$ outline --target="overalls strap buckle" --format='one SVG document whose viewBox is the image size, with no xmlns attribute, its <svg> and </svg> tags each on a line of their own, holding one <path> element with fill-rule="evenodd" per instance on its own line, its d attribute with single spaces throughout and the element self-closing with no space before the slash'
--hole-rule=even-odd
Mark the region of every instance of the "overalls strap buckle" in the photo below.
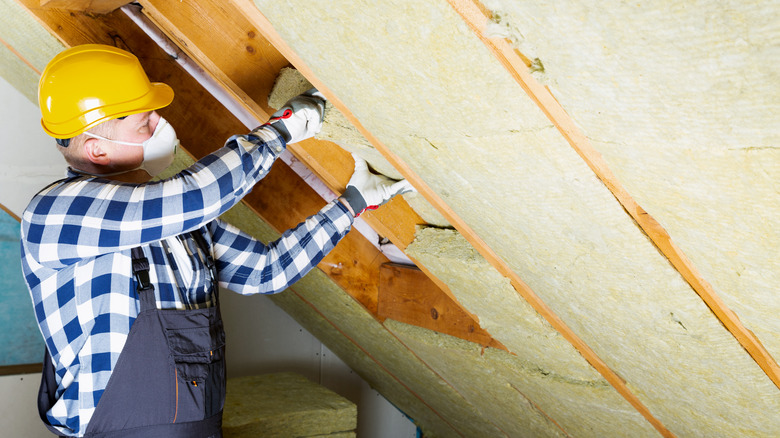
<svg viewBox="0 0 780 438">
<path fill-rule="evenodd" d="M 138 291 L 144 291 L 153 288 L 150 281 L 149 271 L 150 267 L 148 260 L 145 256 L 141 247 L 132 248 L 132 269 L 138 283 Z"/>
<path fill-rule="evenodd" d="M 209 245 L 199 230 L 197 230 L 190 233 L 192 237 L 195 241 L 203 253 L 205 257 L 205 264 L 211 275 L 213 280 L 217 282 L 217 275 L 216 266 Z"/>
</svg>

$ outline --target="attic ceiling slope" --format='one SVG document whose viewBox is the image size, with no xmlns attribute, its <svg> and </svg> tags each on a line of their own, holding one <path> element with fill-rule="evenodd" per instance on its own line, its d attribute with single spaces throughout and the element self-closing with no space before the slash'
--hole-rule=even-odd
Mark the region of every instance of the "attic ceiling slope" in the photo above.
<svg viewBox="0 0 780 438">
<path fill-rule="evenodd" d="M 694 436 L 702 433 L 769 436 L 780 432 L 779 420 L 773 414 L 780 405 L 778 390 L 693 291 L 669 264 L 571 148 L 559 136 L 521 90 L 445 2 L 361 2 L 343 6 L 257 1 L 258 7 L 292 48 L 350 109 L 366 129 L 383 142 L 436 192 L 520 277 L 620 375 L 659 419 L 675 433 Z"/>
<path fill-rule="evenodd" d="M 272 43 L 321 91 L 327 95 L 330 102 L 346 115 L 344 122 L 353 125 L 345 130 L 354 132 L 339 132 L 340 144 L 343 140 L 361 138 L 360 144 L 370 144 L 377 147 L 385 158 L 395 167 L 405 169 L 405 174 L 421 193 L 431 202 L 435 203 L 448 219 L 444 219 L 445 226 L 454 220 L 459 225 L 458 229 L 466 234 L 468 239 L 479 248 L 485 256 L 498 263 L 499 270 L 510 277 L 512 284 L 523 297 L 569 341 L 635 408 L 663 434 L 669 435 L 668 430 L 656 420 L 626 386 L 624 381 L 613 371 L 578 337 L 518 278 L 474 233 L 471 229 L 460 220 L 442 201 L 438 196 L 431 192 L 429 187 L 372 135 L 360 123 L 343 104 L 316 76 L 300 58 L 281 38 L 274 30 L 270 22 L 260 14 L 253 4 L 243 0 L 233 0 L 256 25 Z M 396 225 L 389 234 L 397 233 L 400 223 L 396 215 L 386 214 L 391 210 L 388 206 L 375 213 L 377 218 L 381 217 L 383 222 L 389 219 Z M 401 231 L 401 248 L 405 248 L 412 240 L 413 234 L 409 231 L 406 223 Z M 426 217 L 432 218 L 435 224 L 440 222 L 427 212 Z M 421 207 L 420 202 L 415 202 L 415 210 Z M 429 274 L 430 278 L 436 282 L 436 277 Z"/>
<path fill-rule="evenodd" d="M 780 289 L 780 265 L 774 254 L 780 240 L 780 232 L 771 223 L 780 205 L 776 183 L 780 175 L 779 128 L 763 116 L 778 113 L 777 67 L 764 61 L 780 51 L 776 43 L 780 4 L 769 2 L 728 6 L 720 2 L 705 2 L 692 9 L 682 2 L 659 11 L 646 5 L 623 4 L 603 12 L 599 3 L 581 2 L 561 10 L 496 0 L 486 2 L 494 12 L 479 11 L 471 1 L 449 0 L 476 30 L 540 106 L 653 241 L 775 383 L 780 388 L 780 369 L 777 360 L 780 331 L 774 322 L 780 303 L 771 292 Z M 508 44 L 501 38 L 487 38 L 488 34 L 508 37 L 515 47 L 532 54 L 535 64 L 527 73 Z M 690 81 L 669 80 L 674 77 L 698 78 Z M 573 117 L 560 108 L 559 98 Z M 602 99 L 605 92 L 618 99 Z M 549 94 L 552 86 L 558 99 Z"/>
<path fill-rule="evenodd" d="M 302 309 L 321 315 L 328 313 L 325 305 L 333 305 L 333 294 L 339 295 L 339 305 L 334 310 L 352 309 L 354 315 L 348 316 L 345 325 L 353 328 L 349 331 L 341 329 L 335 331 L 336 343 L 356 343 L 351 339 L 367 335 L 360 322 L 368 321 L 372 329 L 366 347 L 349 350 L 354 356 L 355 369 L 370 377 L 372 384 L 380 384 L 388 394 L 399 394 L 405 410 L 419 414 L 425 426 L 435 430 L 447 430 L 449 424 L 457 424 L 466 436 L 474 435 L 475 431 L 495 430 L 488 419 L 480 418 L 475 409 L 424 363 L 417 358 L 375 320 L 362 304 L 356 301 L 322 273 L 315 270 L 312 275 L 320 279 L 310 283 L 305 279 L 300 282 L 300 288 L 290 292 L 296 296 L 309 285 L 314 288 L 303 306 L 292 307 L 293 312 Z M 60 32 L 60 36 L 70 44 L 95 43 L 116 44 L 137 54 L 153 80 L 160 80 L 172 83 L 179 98 L 162 112 L 173 124 L 184 127 L 179 134 L 188 150 L 199 156 L 220 145 L 228 135 L 243 130 L 240 123 L 180 69 L 173 59 L 162 53 L 121 12 L 98 17 L 75 13 L 65 13 L 55 10 L 40 10 L 33 5 L 32 9 L 38 17 Z M 294 205 L 297 201 L 296 196 L 312 196 L 301 189 L 287 200 Z M 390 369 L 397 373 L 407 370 L 404 376 L 387 378 Z M 248 218 L 244 217 L 244 226 L 251 219 L 258 220 L 256 213 L 250 212 Z M 372 373 L 371 366 L 378 366 L 384 372 Z M 340 313 L 329 317 L 332 321 L 344 316 Z M 282 221 L 290 219 L 277 216 L 271 220 Z M 431 406 L 443 411 L 446 415 L 437 414 Z M 274 169 L 284 169 L 283 163 L 277 163 Z M 255 190 L 262 191 L 265 179 Z M 426 413 L 425 409 L 433 410 L 433 417 Z M 390 347 L 377 351 L 384 343 Z M 447 431 L 438 436 L 452 436 Z M 374 362 L 369 368 L 362 364 Z M 415 394 L 411 399 L 407 393 Z M 328 335 L 314 331 L 321 336 Z M 414 393 L 421 392 L 423 397 Z"/>
</svg>

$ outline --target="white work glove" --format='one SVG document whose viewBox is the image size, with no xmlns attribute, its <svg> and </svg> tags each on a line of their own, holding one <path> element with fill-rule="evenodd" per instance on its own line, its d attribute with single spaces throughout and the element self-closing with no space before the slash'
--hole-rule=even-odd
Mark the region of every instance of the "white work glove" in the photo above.
<svg viewBox="0 0 780 438">
<path fill-rule="evenodd" d="M 355 161 L 355 170 L 347 185 L 347 187 L 341 198 L 348 203 L 356 218 L 366 210 L 375 210 L 380 206 L 389 201 L 393 196 L 409 192 L 416 191 L 412 185 L 405 180 L 395 181 L 385 176 L 371 173 L 365 160 L 354 154 L 352 154 Z"/>
<path fill-rule="evenodd" d="M 276 129 L 282 136 L 289 145 L 312 137 L 321 130 L 324 114 L 326 99 L 316 88 L 312 88 L 300 95 L 290 100 L 286 103 L 275 113 L 271 117 L 265 125 L 269 125 Z"/>
</svg>

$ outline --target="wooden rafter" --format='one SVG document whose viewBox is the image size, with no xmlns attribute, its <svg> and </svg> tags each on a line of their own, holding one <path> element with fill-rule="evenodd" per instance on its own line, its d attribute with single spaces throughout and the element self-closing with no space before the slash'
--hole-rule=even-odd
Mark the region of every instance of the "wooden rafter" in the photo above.
<svg viewBox="0 0 780 438">
<path fill-rule="evenodd" d="M 266 101 L 278 73 L 290 62 L 272 46 L 234 4 L 228 1 L 205 0 L 199 2 L 173 3 L 163 0 L 142 0 L 143 12 L 232 96 L 250 113 L 260 120 L 266 120 L 275 109 L 269 107 Z M 352 173 L 353 160 L 350 154 L 333 143 L 311 139 L 290 146 L 291 152 L 320 178 L 328 188 L 337 193 L 342 193 Z M 399 196 L 378 211 L 366 213 L 361 216 L 373 228 L 404 250 L 413 239 L 416 226 L 425 222 Z M 341 267 L 346 261 L 346 257 L 329 256 L 321 267 L 348 290 L 355 290 L 355 296 L 376 316 L 376 286 L 379 273 L 378 267 L 388 259 L 378 253 L 376 263 L 364 266 L 377 278 L 368 283 L 359 276 L 345 276 Z M 462 316 L 466 327 L 475 327 L 475 331 L 459 330 L 447 325 L 439 325 L 439 331 L 477 343 L 505 349 L 502 344 L 494 340 L 481 329 L 475 316 L 459 305 L 446 285 L 421 266 L 438 290 L 430 292 L 450 304 L 444 307 Z M 371 300 L 361 289 L 360 285 L 370 285 Z M 207 33 L 202 32 L 204 26 L 214 31 Z M 353 250 L 345 248 L 347 254 Z"/>
<path fill-rule="evenodd" d="M 461 219 L 414 171 L 369 131 L 358 120 L 337 96 L 332 93 L 297 54 L 293 51 L 276 31 L 268 20 L 250 0 L 231 0 L 240 8 L 244 14 L 281 53 L 316 87 L 327 96 L 330 102 L 343 113 L 346 117 L 381 154 L 448 220 L 496 270 L 509 279 L 516 291 L 554 328 L 579 351 L 582 356 L 649 422 L 664 436 L 669 437 L 675 436 L 649 410 L 628 387 L 625 381 L 602 360 L 550 307 L 512 270 L 510 266 L 487 245 L 466 222 Z"/>
<path fill-rule="evenodd" d="M 612 172 L 603 158 L 549 90 L 534 78 L 528 68 L 527 60 L 504 39 L 489 37 L 486 29 L 491 17 L 491 13 L 475 0 L 447 0 L 451 5 L 555 126 L 566 140 L 611 192 L 617 200 L 662 253 L 729 331 L 744 348 L 778 388 L 780 388 L 780 367 L 774 357 L 770 354 L 751 330 L 744 326 L 734 311 L 729 308 L 681 249 L 675 244 L 668 233 L 658 221 L 647 213 L 626 190 L 618 179 Z"/>
<path fill-rule="evenodd" d="M 464 339 L 469 338 L 483 345 L 506 349 L 503 345 L 497 343 L 487 332 L 475 325 L 473 319 L 443 293 L 439 287 L 422 272 L 419 268 L 391 263 L 385 263 L 380 268 L 380 276 L 377 312 L 380 319 L 390 318 L 405 323 L 456 336 Z"/>
</svg>

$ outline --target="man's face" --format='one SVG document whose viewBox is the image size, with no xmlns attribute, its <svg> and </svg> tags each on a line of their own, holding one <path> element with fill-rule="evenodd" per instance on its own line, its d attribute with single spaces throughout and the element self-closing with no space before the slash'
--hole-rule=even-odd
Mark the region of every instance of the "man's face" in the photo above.
<svg viewBox="0 0 780 438">
<path fill-rule="evenodd" d="M 111 139 L 120 141 L 140 144 L 151 137 L 155 130 L 161 117 L 154 111 L 147 112 L 130 115 L 123 119 L 115 121 L 113 126 Z M 130 167 L 138 167 L 143 161 L 144 155 L 142 147 L 125 145 L 109 142 L 102 142 L 106 148 L 110 148 L 113 162 Z"/>
<path fill-rule="evenodd" d="M 161 117 L 154 111 L 149 111 L 128 116 L 122 120 L 118 120 L 114 127 L 117 136 L 116 140 L 124 141 L 134 143 L 141 143 L 151 137 Z"/>
</svg>

